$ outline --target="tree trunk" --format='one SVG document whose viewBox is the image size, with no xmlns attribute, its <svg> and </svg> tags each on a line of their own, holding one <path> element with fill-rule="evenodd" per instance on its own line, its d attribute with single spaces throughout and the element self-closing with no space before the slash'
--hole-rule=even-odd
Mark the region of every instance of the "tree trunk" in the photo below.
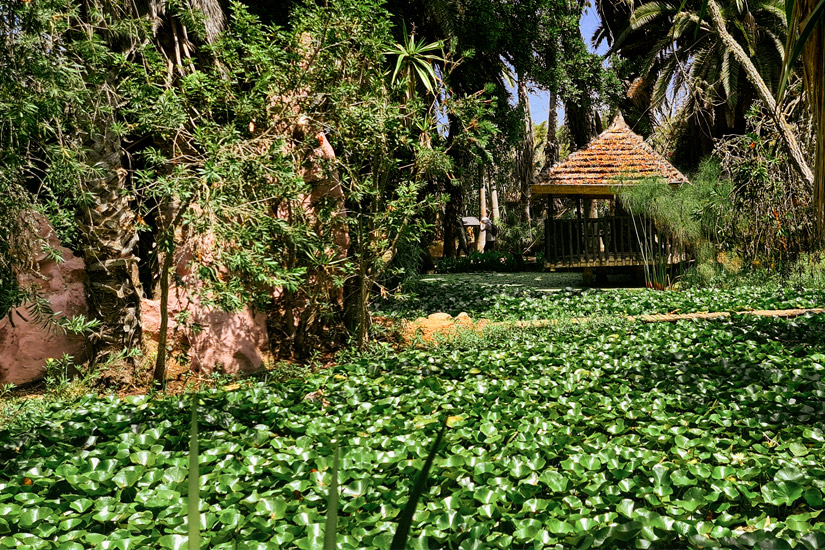
<svg viewBox="0 0 825 550">
<path fill-rule="evenodd" d="M 595 118 L 593 114 L 590 98 L 586 90 L 578 101 L 565 101 L 566 121 L 571 140 L 571 149 L 574 151 L 585 147 L 596 135 L 596 127 Z"/>
<path fill-rule="evenodd" d="M 170 275 L 176 254 L 176 243 L 180 241 L 179 226 L 184 215 L 189 207 L 189 203 L 182 205 L 179 200 L 174 200 L 169 203 L 161 206 L 161 210 L 166 212 L 167 216 L 164 225 L 160 225 L 160 235 L 157 242 L 158 255 L 162 260 L 159 278 L 160 310 L 160 322 L 157 353 L 153 379 L 154 383 L 165 387 L 166 378 L 168 320 L 169 316 L 168 305 L 170 281 Z"/>
<path fill-rule="evenodd" d="M 708 12 L 715 31 L 736 60 L 743 68 L 749 81 L 754 87 L 760 100 L 765 104 L 777 124 L 777 128 L 788 149 L 792 164 L 807 183 L 814 185 L 814 176 L 805 159 L 804 154 L 782 112 L 778 109 L 773 95 L 750 58 L 739 44 L 726 29 L 725 20 L 719 7 L 714 0 L 708 0 Z M 820 41 L 816 55 L 817 63 L 822 64 L 822 44 Z M 818 85 L 822 87 L 821 78 Z M 823 72 L 819 72 L 820 78 Z"/>
<path fill-rule="evenodd" d="M 498 200 L 497 188 L 494 182 L 490 178 L 489 182 L 491 199 L 491 206 L 492 210 L 490 218 L 494 222 L 498 222 L 500 217 L 499 201 Z"/>
<path fill-rule="evenodd" d="M 130 205 L 130 197 L 126 192 L 126 170 L 122 167 L 120 138 L 110 129 L 115 120 L 95 121 L 95 133 L 89 136 L 87 161 L 99 171 L 99 176 L 86 183 L 89 200 L 79 208 L 80 226 L 84 239 L 83 249 L 88 278 L 87 292 L 91 317 L 101 322 L 100 329 L 91 337 L 95 361 L 113 356 L 123 351 L 139 347 L 141 342 L 140 299 L 137 259 L 133 251 L 139 239 L 135 227 L 135 214 Z"/>
<path fill-rule="evenodd" d="M 825 46 L 825 22 L 821 19 L 810 35 L 802 51 L 804 85 L 808 104 L 812 113 L 816 137 L 816 145 L 814 171 L 813 196 L 815 220 L 815 238 L 818 247 L 822 247 L 825 236 L 825 64 L 822 57 Z M 796 20 L 802 25 L 808 20 L 817 4 L 816 0 L 796 0 L 800 15 Z M 802 29 L 791 29 L 790 32 Z"/>
<path fill-rule="evenodd" d="M 460 222 L 457 228 L 458 230 L 459 252 L 462 252 L 465 256 L 469 256 L 469 247 L 467 237 L 467 232 L 462 222 L 461 224 Z"/>
<path fill-rule="evenodd" d="M 463 195 L 463 190 L 460 180 L 448 180 L 446 184 L 447 201 L 443 222 L 443 237 L 444 241 L 443 252 L 444 259 L 457 256 L 455 242 L 457 237 L 456 228 L 460 223 L 460 219 L 464 212 Z M 460 173 L 465 167 L 465 157 L 459 147 L 449 147 L 450 152 L 454 165 Z M 449 133 L 448 140 L 452 146 L 454 137 L 461 131 L 459 121 L 453 116 L 449 116 Z"/>
<path fill-rule="evenodd" d="M 365 222 L 364 217 L 359 217 L 357 229 L 350 233 L 350 245 L 347 251 L 347 256 L 357 268 L 357 272 L 347 277 L 344 283 L 344 323 L 355 344 L 359 349 L 363 349 L 367 342 L 370 319 L 368 307 L 369 303 L 369 293 L 371 283 L 365 257 L 368 243 L 369 228 L 364 227 Z"/>
<path fill-rule="evenodd" d="M 463 200 L 462 187 L 460 182 L 454 181 L 447 182 L 447 189 L 448 199 L 445 208 L 445 213 L 443 221 L 443 236 L 444 240 L 443 253 L 443 258 L 450 258 L 456 256 L 456 245 L 455 241 L 458 236 L 456 231 L 456 227 L 460 220 L 463 208 Z"/>
<path fill-rule="evenodd" d="M 547 127 L 547 135 L 544 150 L 545 163 L 542 172 L 545 172 L 554 166 L 559 160 L 559 146 L 556 133 L 558 123 L 556 111 L 558 100 L 556 91 L 550 91 Z"/>
<path fill-rule="evenodd" d="M 524 222 L 530 223 L 530 186 L 533 181 L 534 151 L 534 133 L 526 85 L 523 77 L 519 76 L 517 85 L 519 106 L 524 114 L 525 126 L 525 132 L 518 158 L 517 169 L 517 178 L 520 190 L 519 209 Z"/>
<path fill-rule="evenodd" d="M 345 304 L 347 328 L 357 349 L 364 349 L 368 341 L 370 318 L 368 307 L 369 303 L 369 290 L 370 283 L 363 259 L 359 257 L 358 262 L 358 273 L 350 277 L 345 283 Z"/>
<path fill-rule="evenodd" d="M 596 121 L 593 112 L 592 103 L 587 89 L 583 90 L 579 101 L 565 101 L 565 108 L 567 123 L 571 139 L 571 150 L 577 150 L 583 148 L 597 135 Z M 579 204 L 584 209 L 586 218 L 594 217 L 597 211 L 595 201 L 591 199 L 580 199 Z M 587 244 L 592 246 L 592 242 Z"/>
<path fill-rule="evenodd" d="M 597 135 L 596 123 L 589 94 L 584 89 L 581 98 L 578 102 L 570 101 L 565 102 L 565 109 L 568 129 L 570 133 L 571 141 L 571 150 L 577 150 L 583 148 Z M 595 201 L 587 199 L 584 205 L 587 213 L 587 217 L 590 217 L 590 213 L 595 211 Z"/>
<path fill-rule="evenodd" d="M 153 376 L 154 383 L 165 387 L 166 369 L 166 354 L 168 326 L 168 316 L 169 276 L 175 251 L 168 251 L 164 254 L 161 269 L 159 284 L 160 286 L 160 313 L 161 319 L 158 338 L 158 345 L 155 368 Z"/>
</svg>

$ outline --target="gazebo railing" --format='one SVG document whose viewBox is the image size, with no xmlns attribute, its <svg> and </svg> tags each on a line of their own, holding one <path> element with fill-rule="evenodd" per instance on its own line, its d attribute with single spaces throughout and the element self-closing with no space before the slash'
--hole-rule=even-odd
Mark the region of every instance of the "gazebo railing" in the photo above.
<svg viewBox="0 0 825 550">
<path fill-rule="evenodd" d="M 686 257 L 684 250 L 680 243 L 664 232 L 658 230 L 652 220 L 627 216 L 613 216 L 602 218 L 558 219 L 547 219 L 545 225 L 545 263 L 547 267 L 556 268 L 627 266 L 649 264 L 674 264 L 684 261 Z"/>
</svg>

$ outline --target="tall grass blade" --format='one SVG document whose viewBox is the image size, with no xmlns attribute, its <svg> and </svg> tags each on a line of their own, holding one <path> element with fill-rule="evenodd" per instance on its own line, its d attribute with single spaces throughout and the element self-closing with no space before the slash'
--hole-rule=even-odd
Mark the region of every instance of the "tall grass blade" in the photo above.
<svg viewBox="0 0 825 550">
<path fill-rule="evenodd" d="M 443 422 L 415 484 L 406 505 L 399 518 L 399 524 L 390 546 L 393 549 L 397 549 L 406 548 L 410 529 L 415 511 L 419 500 L 425 489 L 427 477 L 433 461 L 439 448 L 447 427 L 447 417 L 445 416 Z"/>
<path fill-rule="evenodd" d="M 339 446 L 336 444 L 333 457 L 333 464 L 331 474 L 332 479 L 329 487 L 328 506 L 325 525 L 324 550 L 335 550 L 336 546 L 337 525 L 338 513 L 338 475 L 339 453 Z"/>
<path fill-rule="evenodd" d="M 698 39 L 700 28 L 701 30 L 701 25 L 707 14 L 708 6 L 708 0 L 703 0 L 701 6 L 698 21 L 695 29 L 694 36 L 694 40 Z"/>
<path fill-rule="evenodd" d="M 200 550 L 200 525 L 199 502 L 199 452 L 197 410 L 197 405 L 198 401 L 197 394 L 193 392 L 191 406 L 190 439 L 189 445 L 188 500 L 188 546 L 189 550 Z"/>
</svg>

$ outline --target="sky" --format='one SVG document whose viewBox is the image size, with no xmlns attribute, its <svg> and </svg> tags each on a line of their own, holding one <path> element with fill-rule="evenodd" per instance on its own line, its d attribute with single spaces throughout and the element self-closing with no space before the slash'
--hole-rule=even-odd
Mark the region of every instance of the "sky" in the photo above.
<svg viewBox="0 0 825 550">
<path fill-rule="evenodd" d="M 601 55 L 605 54 L 608 48 L 603 42 L 598 50 L 593 49 L 591 45 L 591 39 L 600 22 L 598 14 L 595 8 L 591 4 L 584 12 L 580 21 L 580 28 L 586 44 L 590 50 Z M 534 125 L 547 120 L 548 116 L 549 91 L 533 90 L 529 95 L 531 113 Z M 559 123 L 563 119 L 564 113 L 563 108 L 559 106 L 557 110 Z"/>
</svg>

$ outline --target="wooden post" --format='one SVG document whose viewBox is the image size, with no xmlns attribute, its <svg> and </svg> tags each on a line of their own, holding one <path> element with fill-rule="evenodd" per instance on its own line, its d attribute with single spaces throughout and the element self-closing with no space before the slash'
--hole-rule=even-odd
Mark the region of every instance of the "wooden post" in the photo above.
<svg viewBox="0 0 825 550">
<path fill-rule="evenodd" d="M 480 194 L 480 219 L 486 217 L 487 217 L 486 200 L 486 192 L 483 174 L 481 180 L 481 185 L 479 190 Z M 477 251 L 483 253 L 486 242 L 486 232 L 483 222 L 480 227 L 479 234 L 477 241 Z"/>
<path fill-rule="evenodd" d="M 488 178 L 490 189 L 492 210 L 491 219 L 494 223 L 499 221 L 500 215 L 499 205 L 496 185 L 491 177 Z"/>
<path fill-rule="evenodd" d="M 556 250 L 554 246 L 555 238 L 554 211 L 554 199 L 552 195 L 548 197 L 545 236 L 545 262 L 551 261 L 555 263 Z"/>
</svg>

